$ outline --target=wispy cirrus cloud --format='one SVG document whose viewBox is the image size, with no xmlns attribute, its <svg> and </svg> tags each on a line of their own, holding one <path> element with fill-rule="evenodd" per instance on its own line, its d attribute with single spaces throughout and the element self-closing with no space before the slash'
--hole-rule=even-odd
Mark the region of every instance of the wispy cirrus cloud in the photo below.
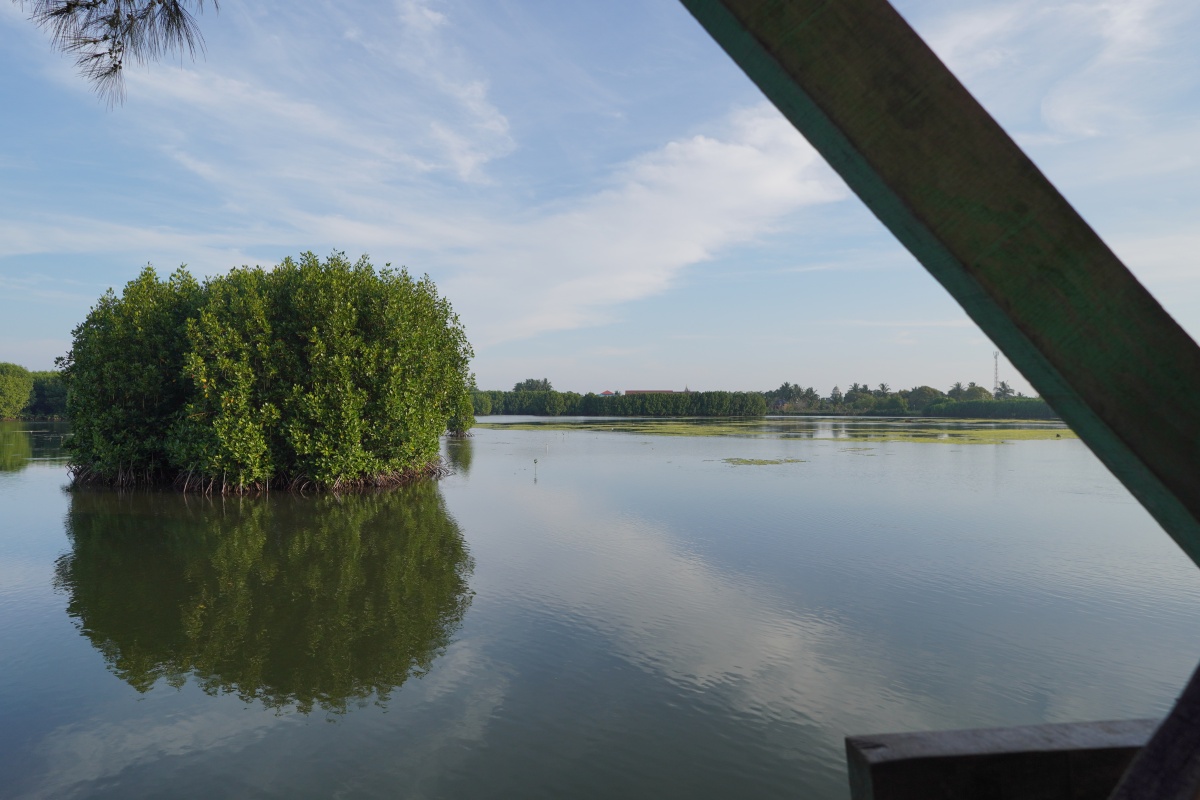
<svg viewBox="0 0 1200 800">
<path fill-rule="evenodd" d="M 486 181 L 485 165 L 513 150 L 508 120 L 489 99 L 487 77 L 452 45 L 453 21 L 427 3 L 411 1 L 371 8 L 351 16 L 335 7 L 273 9 L 269 35 L 262 20 L 236 13 L 234 32 L 213 46 L 215 51 L 202 69 L 138 71 L 130 74 L 130 93 L 161 127 L 178 129 L 179 140 L 201 150 L 215 141 L 245 144 L 257 138 L 283 156 L 299 145 L 326 146 L 320 157 L 292 163 L 293 170 L 327 169 L 346 178 L 369 175 L 378 182 L 411 173 L 448 172 L 467 182 Z M 338 172 L 352 155 L 358 169 Z M 279 159 L 266 161 L 278 175 Z M 214 160 L 225 161 L 226 152 L 213 152 Z M 254 41 L 257 48 L 247 51 L 242 42 Z M 341 30 L 341 38 L 330 38 L 330 29 Z"/>
<path fill-rule="evenodd" d="M 479 346 L 605 322 L 620 305 L 665 291 L 685 268 L 712 258 L 726 249 L 771 233 L 788 215 L 806 206 L 835 202 L 849 196 L 844 187 L 802 137 L 766 103 L 736 111 L 699 133 L 679 138 L 614 168 L 600 190 L 526 209 L 499 208 L 491 199 L 457 206 L 452 195 L 405 183 L 371 180 L 390 169 L 420 171 L 418 166 L 385 140 L 351 132 L 316 106 L 235 81 L 212 82 L 186 73 L 168 87 L 150 79 L 139 88 L 164 103 L 189 105 L 203 115 L 213 110 L 215 127 L 254 111 L 259 129 L 304 126 L 305 135 L 279 140 L 272 136 L 229 137 L 221 160 L 202 160 L 180 149 L 171 135 L 161 150 L 210 187 L 235 222 L 249 208 L 255 213 L 229 230 L 184 232 L 170 226 L 146 228 L 86 218 L 11 225 L 8 252 L 35 252 L 48 245 L 66 251 L 125 250 L 190 253 L 189 261 L 201 272 L 215 272 L 274 242 L 302 238 L 336 247 L 348 243 L 379 256 L 396 253 L 418 254 L 409 265 L 446 276 L 439 281 L 469 325 Z"/>
<path fill-rule="evenodd" d="M 689 348 L 677 333 L 743 338 L 773 319 L 771 341 L 755 343 L 763 376 L 796 359 L 796 344 L 779 329 L 829 317 L 884 318 L 949 319 L 945 296 L 857 203 L 802 141 L 676 3 L 529 7 L 467 0 L 397 0 L 382 4 L 302 4 L 263 0 L 205 16 L 206 61 L 132 70 L 128 105 L 105 114 L 72 68 L 10 4 L 0 4 L 0 60 L 14 89 L 10 112 L 26 124 L 0 132 L 0 269 L 14 276 L 46 269 L 118 286 L 148 260 L 166 270 L 183 261 L 203 275 L 303 251 L 365 253 L 430 274 L 455 303 L 480 351 L 480 375 L 488 358 L 581 360 L 587 348 L 585 328 L 615 322 L 603 336 L 612 347 L 650 340 L 679 343 L 656 363 L 622 365 L 651 379 L 677 363 L 681 376 L 722 371 L 743 382 L 759 381 L 743 352 L 716 366 L 710 349 Z M 1192 224 L 1200 204 L 1197 156 L 1200 6 L 1189 0 L 968 0 L 962 3 L 897 0 L 898 8 L 1185 325 L 1200 326 L 1199 280 L 1189 272 Z M 876 346 L 879 330 L 841 326 L 838 354 L 805 374 L 830 385 L 841 378 L 836 365 L 879 357 L 880 373 L 903 363 Z M 19 357 L 22 336 L 48 338 L 82 318 L 87 305 L 14 309 L 8 359 Z M 958 379 L 976 349 L 963 331 L 926 329 L 929 362 L 945 373 L 922 381 Z"/>
<path fill-rule="evenodd" d="M 908 320 L 881 320 L 859 319 L 833 320 L 822 320 L 820 324 L 824 326 L 871 327 L 898 328 L 970 328 L 974 325 L 967 317 L 961 319 L 941 320 L 924 320 L 920 319 Z"/>
<path fill-rule="evenodd" d="M 454 295 L 487 298 L 486 307 L 473 308 L 486 342 L 531 336 L 544 331 L 567 329 L 604 322 L 618 305 L 664 291 L 685 268 L 716 256 L 722 250 L 770 233 L 787 215 L 804 206 L 836 202 L 849 194 L 815 152 L 774 109 L 764 105 L 732 113 L 719 134 L 697 135 L 674 141 L 621 167 L 604 191 L 496 231 L 485 247 L 459 259 L 464 271 L 449 283 Z M 522 309 L 516 316 L 494 311 L 504 309 Z"/>
<path fill-rule="evenodd" d="M 945 13 L 930 13 L 931 7 L 916 7 L 915 27 L 1106 240 L 1110 241 L 1132 270 L 1192 332 L 1200 331 L 1200 312 L 1192 298 L 1197 292 L 1179 292 L 1180 287 L 1197 284 L 1200 272 L 1192 268 L 1196 244 L 1190 232 L 1200 203 L 1200 118 L 1195 99 L 1200 94 L 1200 53 L 1194 42 L 1200 26 L 1200 5 L 1174 0 L 1103 0 L 1091 3 L 1019 0 L 1012 2 L 974 2 Z"/>
<path fill-rule="evenodd" d="M 1084 4 L 1063 0 L 1038 1 L 970 3 L 943 14 L 917 13 L 916 28 L 953 71 L 988 104 L 990 109 L 1023 136 L 1035 142 L 1052 142 L 1127 133 L 1143 126 L 1179 93 L 1198 83 L 1194 71 L 1178 70 L 1168 77 L 1161 66 L 1171 60 L 1200 65 L 1194 46 L 1194 30 L 1200 22 L 1200 7 L 1168 0 L 1113 0 Z"/>
</svg>

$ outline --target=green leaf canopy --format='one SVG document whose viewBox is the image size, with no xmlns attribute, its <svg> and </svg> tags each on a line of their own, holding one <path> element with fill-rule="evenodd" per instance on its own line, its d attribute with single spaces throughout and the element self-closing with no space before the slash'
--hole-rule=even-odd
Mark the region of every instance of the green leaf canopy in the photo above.
<svg viewBox="0 0 1200 800">
<path fill-rule="evenodd" d="M 174 482 L 188 489 L 239 491 L 283 485 L 334 489 L 393 483 L 438 470 L 439 436 L 448 429 L 463 432 L 471 426 L 469 361 L 473 354 L 457 316 L 427 277 L 416 281 L 403 270 L 376 270 L 365 257 L 353 264 L 339 253 L 323 261 L 309 252 L 269 269 L 244 267 L 200 284 L 182 267 L 163 282 L 149 266 L 117 296 L 110 289 L 75 330 L 72 350 L 61 362 L 74 432 L 72 463 L 77 479 L 117 485 Z"/>
</svg>

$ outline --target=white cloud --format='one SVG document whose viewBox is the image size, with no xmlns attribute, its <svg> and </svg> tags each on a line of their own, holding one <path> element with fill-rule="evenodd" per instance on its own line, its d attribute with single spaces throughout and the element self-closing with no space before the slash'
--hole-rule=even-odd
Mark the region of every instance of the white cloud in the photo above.
<svg viewBox="0 0 1200 800">
<path fill-rule="evenodd" d="M 521 512 L 521 530 L 534 529 L 556 546 L 537 545 L 535 558 L 541 580 L 525 592 L 525 602 L 567 618 L 583 620 L 606 636 L 614 653 L 646 671 L 690 690 L 723 691 L 735 707 L 746 711 L 771 708 L 774 714 L 834 728 L 847 720 L 868 718 L 882 729 L 914 727 L 937 720 L 937 711 L 874 680 L 886 674 L 879 646 L 861 634 L 813 613 L 797 613 L 770 588 L 734 571 L 719 571 L 697 555 L 680 551 L 671 532 L 632 514 L 614 515 L 579 493 L 557 490 L 549 503 L 544 490 L 512 491 L 511 486 L 505 502 Z M 507 547 L 518 555 L 535 545 L 518 537 L 508 539 Z M 528 569 L 529 560 L 520 557 L 512 562 L 517 571 Z M 551 451 L 543 463 L 553 464 Z"/>
<path fill-rule="evenodd" d="M 129 72 L 131 102 L 121 113 L 136 113 L 157 130 L 169 130 L 179 149 L 206 151 L 209 157 L 191 153 L 196 160 L 216 160 L 244 181 L 252 174 L 284 180 L 322 174 L 349 182 L 386 181 L 428 171 L 449 171 L 465 181 L 484 181 L 483 165 L 513 150 L 508 121 L 489 100 L 487 82 L 476 67 L 447 43 L 454 21 L 421 2 L 402 2 L 394 8 L 366 9 L 352 17 L 336 9 L 274 9 L 267 41 L 257 19 L 235 14 L 235 37 L 226 46 L 232 49 L 241 41 L 255 41 L 255 48 L 213 56 L 204 64 L 178 71 L 163 67 Z M 343 31 L 336 45 L 328 36 L 330 26 Z"/>
<path fill-rule="evenodd" d="M 1200 52 L 1194 44 L 1200 26 L 1200 4 L 1175 0 L 1104 0 L 1090 1 L 1010 2 L 972 3 L 941 14 L 946 5 L 920 8 L 915 27 L 997 119 L 1007 128 L 1078 210 L 1114 248 L 1138 278 L 1163 298 L 1169 310 L 1194 331 L 1198 319 L 1194 296 L 1177 290 L 1185 285 L 1200 286 L 1200 272 L 1194 268 L 1197 240 L 1193 233 L 1200 168 L 1200 119 L 1195 106 L 1200 88 Z"/>
<path fill-rule="evenodd" d="M 1096 41 L 1097 52 L 1078 69 L 1059 80 L 1042 102 L 1043 117 L 1052 130 L 1070 136 L 1095 136 L 1128 128 L 1130 117 L 1139 117 L 1150 96 L 1158 93 L 1156 87 L 1147 83 L 1142 62 L 1149 60 L 1160 37 L 1159 27 L 1168 20 L 1155 12 L 1159 0 L 1122 0 L 1085 6 L 1068 6 L 1061 9 L 1063 22 L 1072 24 L 1076 32 L 1085 31 Z"/>
<path fill-rule="evenodd" d="M 375 178 L 417 166 L 385 139 L 358 133 L 315 106 L 234 80 L 208 81 L 188 73 L 170 80 L 148 79 L 139 88 L 214 116 L 217 126 L 244 124 L 253 115 L 261 144 L 243 145 L 241 135 L 229 135 L 230 150 L 207 161 L 171 141 L 162 149 L 196 176 L 212 184 L 233 210 L 253 209 L 253 222 L 218 231 L 181 231 L 167 226 L 145 227 L 70 217 L 0 224 L 0 256 L 33 252 L 140 252 L 177 254 L 203 274 L 250 261 L 242 253 L 274 242 L 304 238 L 316 247 L 352 245 L 376 255 L 425 253 L 424 270 L 452 270 L 452 277 L 439 283 L 468 324 L 473 340 L 481 345 L 604 322 L 618 305 L 665 291 L 686 267 L 772 232 L 788 215 L 805 206 L 841 200 L 848 192 L 802 137 L 767 104 L 736 111 L 703 134 L 682 137 L 616 168 L 603 189 L 531 211 L 515 211 L 477 203 L 455 207 L 437 192 L 413 191 L 411 184 L 388 186 Z M 295 127 L 309 136 L 296 141 L 271 134 Z M 255 161 L 272 164 L 261 172 L 246 167 Z M 462 165 L 464 173 L 479 167 L 481 161 Z"/>
<path fill-rule="evenodd" d="M 620 168 L 610 188 L 558 210 L 492 231 L 484 246 L 460 261 L 465 270 L 446 285 L 472 325 L 477 341 L 487 343 L 598 323 L 607 319 L 613 307 L 663 291 L 688 266 L 713 257 L 723 249 L 767 235 L 787 215 L 804 206 L 844 199 L 846 190 L 802 137 L 772 108 L 765 104 L 733 113 L 722 135 L 697 135 L 672 142 Z"/>
<path fill-rule="evenodd" d="M 1060 142 L 1144 129 L 1182 87 L 1196 84 L 1196 76 L 1180 69 L 1175 76 L 1164 72 L 1162 65 L 1171 58 L 1195 62 L 1195 56 L 1181 56 L 1193 47 L 1197 10 L 1193 5 L 1155 0 L 1112 0 L 1082 4 L 1071 0 L 1021 1 L 973 4 L 918 21 L 916 27 L 950 68 L 1003 120 L 1008 117 L 1022 135 L 1044 142 Z M 1033 132 L 1023 109 L 1034 110 L 1039 124 Z"/>
<path fill-rule="evenodd" d="M 202 275 L 307 249 L 360 252 L 431 274 L 457 307 L 482 353 L 487 345 L 628 318 L 636 301 L 661 295 L 660 310 L 693 264 L 718 259 L 687 284 L 697 319 L 724 312 L 716 298 L 747 269 L 788 282 L 793 273 L 916 268 L 882 246 L 877 224 L 854 202 L 807 215 L 803 210 L 847 196 L 840 183 L 782 118 L 765 103 L 721 118 L 721 110 L 755 101 L 749 91 L 725 85 L 702 103 L 654 82 L 679 70 L 710 77 L 730 67 L 693 26 L 670 29 L 682 46 L 613 63 L 619 25 L 587 35 L 517 10 L 433 0 L 400 0 L 368 7 L 264 2 L 204 18 L 209 58 L 180 70 L 167 64 L 131 71 L 129 101 L 122 109 L 75 120 L 94 149 L 81 148 L 72 175 L 49 148 L 8 152 L 0 245 L 15 274 L 30 270 L 21 255 L 84 254 L 99 262 L 170 267 L 185 261 Z M 1200 53 L 1192 46 L 1200 7 L 1185 0 L 1001 1 L 903 0 L 897 3 L 939 53 L 1105 236 L 1150 265 L 1145 273 L 1192 281 L 1183 265 L 1194 208 L 1197 128 L 1194 93 L 1200 79 Z M 38 54 L 27 63 L 86 103 L 90 88 L 8 4 L 8 40 Z M 1138 187 L 1182 198 L 1145 230 L 1113 211 Z M 836 311 L 845 298 L 871 299 L 855 276 L 813 275 L 823 313 L 866 315 L 859 305 Z M 902 301 L 918 316 L 926 312 L 916 293 L 932 291 L 922 275 Z M 730 328 L 749 330 L 755 313 L 741 308 Z M 662 107 L 633 102 L 642 84 Z M 130 276 L 115 269 L 102 280 L 119 284 Z M 37 100 L 17 113 L 39 119 Z M 776 362 L 792 357 L 772 345 Z"/>
<path fill-rule="evenodd" d="M 934 21 L 923 31 L 925 40 L 953 72 L 962 80 L 1012 63 L 1015 53 L 1008 38 L 1022 26 L 1022 21 L 1028 17 L 1035 6 L 1027 2 L 975 8 L 958 9 Z"/>
<path fill-rule="evenodd" d="M 415 30 L 425 33 L 429 33 L 446 24 L 446 16 L 432 9 L 428 3 L 417 0 L 401 0 L 397 5 L 400 17 L 406 25 Z"/>
<path fill-rule="evenodd" d="M 1188 231 L 1176 231 L 1157 235 L 1120 237 L 1113 242 L 1113 249 L 1137 274 L 1144 281 L 1152 285 L 1163 285 L 1184 281 L 1194 283 L 1200 275 L 1200 232 Z"/>
<path fill-rule="evenodd" d="M 171 254 L 154 264 L 162 275 L 187 262 L 196 274 L 210 274 L 251 261 L 235 243 L 247 240 L 240 232 L 211 233 L 160 228 L 141 227 L 85 217 L 59 215 L 51 219 L 0 222 L 0 258 L 36 253 L 84 253 L 129 254 L 131 270 L 147 263 L 146 253 Z M 0 285 L 10 292 L 29 297 L 55 298 L 92 303 L 98 294 L 95 287 L 107 288 L 104 282 L 84 283 L 27 272 L 22 279 L 0 274 Z M 126 280 L 134 277 L 132 273 L 126 273 Z"/>
<path fill-rule="evenodd" d="M 372 51 L 400 66 L 406 74 L 403 79 L 410 85 L 414 82 L 430 87 L 450 101 L 454 110 L 453 121 L 447 118 L 433 120 L 428 128 L 434 142 L 440 143 L 444 157 L 464 182 L 486 180 L 482 168 L 489 161 L 510 154 L 515 147 L 507 119 L 488 98 L 488 84 L 478 74 L 478 68 L 448 43 L 446 35 L 453 27 L 453 20 L 420 0 L 403 0 L 397 3 L 400 26 L 391 36 L 377 37 Z"/>
<path fill-rule="evenodd" d="M 227 747 L 239 748 L 295 721 L 295 716 L 244 713 L 239 702 L 227 702 L 188 716 L 174 716 L 160 722 L 135 721 L 73 724 L 61 727 L 50 733 L 40 745 L 38 754 L 52 767 L 45 771 L 45 781 L 22 796 L 31 799 L 69 796 L 94 783 L 117 776 L 124 770 L 168 757 Z"/>
</svg>

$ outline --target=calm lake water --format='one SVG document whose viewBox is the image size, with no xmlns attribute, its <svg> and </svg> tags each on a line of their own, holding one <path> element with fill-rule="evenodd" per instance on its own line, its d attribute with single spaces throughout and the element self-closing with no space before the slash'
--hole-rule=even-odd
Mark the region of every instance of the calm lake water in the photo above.
<svg viewBox="0 0 1200 800">
<path fill-rule="evenodd" d="M 844 735 L 1163 715 L 1200 656 L 1200 573 L 1068 430 L 961 423 L 942 426 L 862 420 L 770 420 L 754 424 L 604 421 L 571 424 L 493 417 L 469 439 L 445 445 L 456 474 L 443 481 L 370 496 L 209 500 L 162 493 L 66 492 L 60 426 L 0 423 L 0 797 L 845 798 Z"/>
</svg>

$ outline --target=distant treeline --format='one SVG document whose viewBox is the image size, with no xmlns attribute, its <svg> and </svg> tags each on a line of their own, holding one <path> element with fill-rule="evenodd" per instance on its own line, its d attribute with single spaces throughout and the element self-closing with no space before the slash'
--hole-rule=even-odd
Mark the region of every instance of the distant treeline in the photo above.
<svg viewBox="0 0 1200 800">
<path fill-rule="evenodd" d="M 551 390 L 477 391 L 472 393 L 475 415 L 598 416 L 764 416 L 768 409 L 766 399 L 762 393 L 717 391 L 661 393 L 641 393 L 607 396 L 590 393 L 583 395 L 573 392 L 560 392 Z"/>
<path fill-rule="evenodd" d="M 1022 396 L 1002 381 L 994 392 L 972 382 L 964 386 L 958 381 L 946 393 L 927 385 L 894 391 L 886 384 L 878 384 L 874 389 L 866 384 L 853 383 L 844 393 L 836 385 L 828 396 L 822 396 L 815 389 L 785 382 L 777 389 L 764 392 L 771 413 L 825 415 L 913 416 L 929 416 L 961 418 L 1026 419 L 1057 419 L 1058 415 L 1043 399 Z"/>
<path fill-rule="evenodd" d="M 924 416 L 977 419 L 1059 419 L 1057 414 L 1043 399 L 1022 397 L 1002 400 L 980 400 L 958 401 L 948 400 L 928 407 L 924 412 Z"/>
<path fill-rule="evenodd" d="M 837 385 L 826 397 L 809 387 L 784 382 L 778 389 L 762 392 L 655 392 L 602 395 L 554 391 L 548 379 L 528 379 L 515 385 L 512 391 L 472 391 L 475 415 L 513 414 L 547 416 L 762 416 L 768 413 L 812 415 L 929 416 L 959 418 L 1054 419 L 1058 416 L 1043 399 L 1022 396 L 1002 381 L 994 392 L 976 384 L 955 383 L 946 393 L 927 385 L 894 391 L 885 383 L 872 388 L 866 384 L 852 383 L 844 393 Z"/>
<path fill-rule="evenodd" d="M 31 371 L 19 365 L 8 363 L 0 363 L 0 419 L 27 418 L 58 418 L 66 415 L 66 390 L 59 373 L 54 371 Z"/>
<path fill-rule="evenodd" d="M 872 389 L 866 384 L 852 383 L 844 393 L 837 386 L 825 397 L 812 388 L 786 382 L 777 389 L 764 392 L 712 391 L 620 394 L 608 396 L 554 391 L 548 379 L 529 379 L 516 385 L 513 391 L 472 391 L 472 399 L 475 415 L 598 416 L 762 416 L 766 414 L 905 416 L 927 416 L 957 418 L 1057 419 L 1059 415 L 1042 399 L 1021 396 L 1002 381 L 996 392 L 974 384 L 955 383 L 946 393 L 927 385 L 893 391 L 884 383 Z M 63 418 L 66 414 L 66 391 L 58 371 L 33 372 L 14 364 L 0 363 L 0 418 Z"/>
</svg>

